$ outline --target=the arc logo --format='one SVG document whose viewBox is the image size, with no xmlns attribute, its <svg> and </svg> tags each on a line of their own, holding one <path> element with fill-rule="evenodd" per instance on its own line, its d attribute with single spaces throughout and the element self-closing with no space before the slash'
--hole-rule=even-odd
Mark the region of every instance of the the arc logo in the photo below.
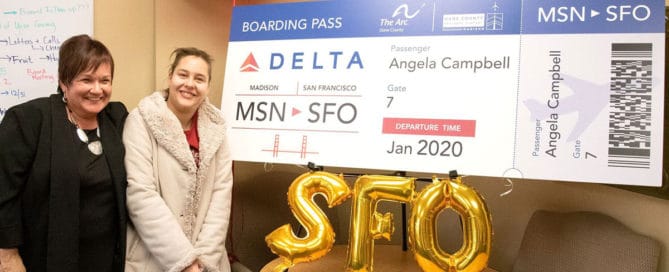
<svg viewBox="0 0 669 272">
<path fill-rule="evenodd" d="M 409 8 L 408 4 L 405 3 L 397 7 L 394 12 L 392 16 L 394 18 L 398 16 L 398 15 L 402 15 L 407 19 L 411 19 L 417 16 L 422 8 L 426 5 L 425 4 L 424 2 L 421 7 L 411 14 L 409 14 Z"/>
<path fill-rule="evenodd" d="M 240 69 L 241 72 L 258 72 L 259 68 L 254 56 L 253 57 L 253 53 L 249 53 L 249 54 L 243 63 Z"/>
</svg>

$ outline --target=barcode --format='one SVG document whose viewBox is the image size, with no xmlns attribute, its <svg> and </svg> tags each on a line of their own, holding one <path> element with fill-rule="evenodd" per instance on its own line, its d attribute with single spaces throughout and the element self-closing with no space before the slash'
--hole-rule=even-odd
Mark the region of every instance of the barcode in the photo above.
<svg viewBox="0 0 669 272">
<path fill-rule="evenodd" d="M 610 95 L 608 163 L 608 167 L 643 168 L 650 168 L 651 121 L 652 63 L 652 43 L 614 43 L 611 47 L 611 72 Z"/>
</svg>

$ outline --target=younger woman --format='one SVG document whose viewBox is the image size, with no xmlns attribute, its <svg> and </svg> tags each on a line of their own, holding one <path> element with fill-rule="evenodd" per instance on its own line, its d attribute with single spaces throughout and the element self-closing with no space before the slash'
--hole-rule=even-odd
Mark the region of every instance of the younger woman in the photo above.
<svg viewBox="0 0 669 272">
<path fill-rule="evenodd" d="M 207 98 L 211 76 L 211 57 L 205 52 L 195 48 L 178 48 L 173 52 L 174 60 L 169 70 L 169 87 L 142 99 L 137 108 L 131 112 L 127 119 L 123 139 L 126 149 L 126 165 L 128 177 L 127 199 L 128 211 L 132 223 L 128 229 L 128 248 L 125 271 L 230 271 L 225 244 L 230 212 L 232 180 L 231 163 L 224 121 L 219 110 L 210 103 Z"/>
</svg>

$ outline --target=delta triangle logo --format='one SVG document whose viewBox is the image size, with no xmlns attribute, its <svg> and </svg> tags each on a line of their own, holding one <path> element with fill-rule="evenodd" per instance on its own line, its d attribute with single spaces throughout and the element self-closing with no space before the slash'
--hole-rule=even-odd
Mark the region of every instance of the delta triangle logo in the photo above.
<svg viewBox="0 0 669 272">
<path fill-rule="evenodd" d="M 258 65 L 252 53 L 249 53 L 249 54 L 246 59 L 242 65 L 240 69 L 241 72 L 257 72 L 259 69 Z"/>
</svg>

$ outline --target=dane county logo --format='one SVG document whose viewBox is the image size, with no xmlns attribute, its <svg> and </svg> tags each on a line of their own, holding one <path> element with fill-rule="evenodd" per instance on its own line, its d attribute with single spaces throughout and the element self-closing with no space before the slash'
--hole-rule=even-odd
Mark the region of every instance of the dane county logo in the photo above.
<svg viewBox="0 0 669 272">
<path fill-rule="evenodd" d="M 496 2 L 495 2 L 491 8 L 491 12 L 485 13 L 470 13 L 448 14 L 443 14 L 442 19 L 442 31 L 464 31 L 497 30 L 503 30 L 503 13 L 499 11 L 499 7 Z"/>
<path fill-rule="evenodd" d="M 269 63 L 267 70 L 318 70 L 359 69 L 364 69 L 363 59 L 358 51 L 349 52 L 345 51 L 329 51 L 325 52 L 319 51 L 308 52 L 302 51 L 288 53 L 280 52 L 271 52 L 268 56 L 268 61 L 263 63 Z M 259 72 L 261 69 L 253 53 L 249 53 L 245 60 L 240 67 L 240 72 Z"/>
<path fill-rule="evenodd" d="M 381 18 L 379 22 L 380 25 L 379 32 L 383 33 L 386 32 L 404 32 L 404 28 L 409 25 L 409 21 L 418 15 L 425 5 L 425 2 L 418 8 L 412 8 L 406 3 L 398 6 L 394 11 L 390 18 Z"/>
</svg>

